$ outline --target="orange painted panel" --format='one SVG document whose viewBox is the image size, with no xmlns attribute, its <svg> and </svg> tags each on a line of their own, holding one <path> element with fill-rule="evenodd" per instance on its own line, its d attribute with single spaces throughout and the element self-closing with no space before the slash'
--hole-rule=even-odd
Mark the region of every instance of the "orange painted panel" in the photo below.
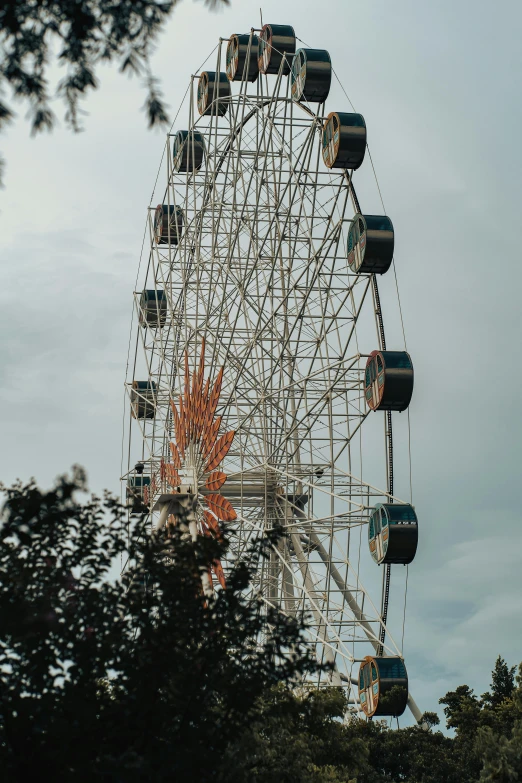
<svg viewBox="0 0 522 783">
<path fill-rule="evenodd" d="M 174 465 L 169 463 L 165 464 L 165 472 L 166 478 L 171 487 L 177 487 L 181 484 L 181 480 L 179 475 Z"/>
<path fill-rule="evenodd" d="M 210 379 L 211 378 L 208 378 L 205 384 L 205 386 L 203 392 L 203 398 L 205 406 L 205 411 L 207 407 L 209 400 Z"/>
<path fill-rule="evenodd" d="M 203 442 L 202 455 L 205 459 L 206 458 L 214 446 L 221 422 L 222 418 L 223 417 L 219 416 L 211 423 L 207 427 Z"/>
<path fill-rule="evenodd" d="M 227 477 L 225 473 L 219 471 L 215 471 L 208 476 L 205 483 L 206 488 L 212 491 L 216 491 L 220 489 L 226 481 Z"/>
<path fill-rule="evenodd" d="M 210 418 L 213 418 L 218 404 L 221 391 L 223 374 L 224 368 L 222 367 L 219 372 L 210 396 L 209 405 L 209 414 Z"/>
<path fill-rule="evenodd" d="M 222 566 L 220 560 L 213 560 L 212 567 L 221 586 L 224 590 L 226 587 L 226 582 Z"/>
<path fill-rule="evenodd" d="M 208 494 L 205 499 L 210 510 L 220 519 L 227 522 L 233 521 L 238 517 L 234 509 L 231 505 L 228 500 L 219 494 Z"/>
<path fill-rule="evenodd" d="M 222 532 L 218 521 L 214 515 L 210 511 L 204 510 L 204 523 L 207 527 L 215 536 L 219 540 L 223 539 Z"/>
<path fill-rule="evenodd" d="M 219 439 L 213 447 L 208 456 L 208 460 L 206 466 L 206 471 L 209 472 L 218 466 L 226 456 L 232 443 L 236 431 L 231 430 L 220 437 Z"/>
<path fill-rule="evenodd" d="M 181 468 L 181 461 L 179 453 L 175 444 L 171 442 L 169 445 L 172 457 L 172 460 L 174 467 L 178 469 Z"/>
<path fill-rule="evenodd" d="M 184 405 L 182 396 L 180 395 L 179 411 L 180 421 L 180 429 L 178 442 L 178 446 L 180 450 L 183 459 L 185 455 L 186 439 L 186 418 Z"/>
</svg>

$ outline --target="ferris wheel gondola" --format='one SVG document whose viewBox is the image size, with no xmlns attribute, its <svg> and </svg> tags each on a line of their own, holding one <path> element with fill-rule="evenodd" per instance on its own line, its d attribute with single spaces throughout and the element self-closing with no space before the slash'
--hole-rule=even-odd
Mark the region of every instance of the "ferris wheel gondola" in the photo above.
<svg viewBox="0 0 522 783">
<path fill-rule="evenodd" d="M 127 485 L 130 513 L 146 505 L 155 530 L 175 523 L 178 508 L 189 509 L 192 536 L 227 534 L 230 541 L 229 559 L 216 565 L 205 586 L 207 593 L 224 588 L 230 563 L 241 557 L 252 539 L 278 524 L 288 533 L 257 572 L 251 592 L 285 613 L 310 615 L 309 640 L 319 659 L 332 663 L 331 674 L 317 684 L 361 682 L 353 667 L 362 660 L 363 687 L 353 690 L 354 709 L 363 715 L 398 715 L 407 702 L 418 720 L 421 714 L 408 692 L 407 676 L 400 681 L 401 697 L 387 708 L 388 661 L 405 672 L 401 649 L 394 639 L 388 615 L 391 569 L 412 562 L 416 552 L 418 523 L 413 505 L 394 496 L 392 412 L 407 410 L 413 393 L 413 364 L 406 350 L 387 350 L 376 274 L 385 275 L 392 263 L 395 238 L 390 218 L 362 213 L 354 187 L 354 174 L 365 162 L 366 120 L 356 112 L 325 111 L 333 71 L 327 50 L 296 47 L 295 29 L 287 25 L 265 25 L 262 29 L 226 37 L 226 72 L 221 72 L 221 50 L 214 71 L 204 71 L 192 80 L 187 128 L 169 135 L 165 189 L 155 219 L 149 209 L 150 255 L 142 294 L 136 296 L 138 323 L 133 378 L 128 384 L 133 420 L 129 431 Z M 364 451 L 365 442 L 379 416 L 386 421 L 381 450 Z M 368 710 L 373 665 L 378 675 L 378 706 Z M 368 528 L 370 552 L 363 556 L 361 530 Z"/>
</svg>

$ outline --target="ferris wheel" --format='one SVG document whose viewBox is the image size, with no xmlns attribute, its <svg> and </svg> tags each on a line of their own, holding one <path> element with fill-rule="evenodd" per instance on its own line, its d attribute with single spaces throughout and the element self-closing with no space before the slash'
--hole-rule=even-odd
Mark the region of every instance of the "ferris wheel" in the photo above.
<svg viewBox="0 0 522 783">
<path fill-rule="evenodd" d="M 332 64 L 327 50 L 299 47 L 292 26 L 270 24 L 219 40 L 214 71 L 204 70 L 189 81 L 185 127 L 167 134 L 162 202 L 147 209 L 148 260 L 134 304 L 135 355 L 126 385 L 129 400 L 128 465 L 124 474 L 130 515 L 148 510 L 153 528 L 166 531 L 184 515 L 193 537 L 226 533 L 231 545 L 225 561 L 215 564 L 203 588 L 209 593 L 226 587 L 227 570 L 257 536 L 273 526 L 282 526 L 287 533 L 255 575 L 251 592 L 291 616 L 308 616 L 308 640 L 319 660 L 332 663 L 331 673 L 318 675 L 319 683 L 350 687 L 351 711 L 368 716 L 400 716 L 408 705 L 417 721 L 422 715 L 408 691 L 408 678 L 401 648 L 399 610 L 391 617 L 396 571 L 414 560 L 419 526 L 414 507 L 394 495 L 393 413 L 407 410 L 413 392 L 413 364 L 405 349 L 387 345 L 377 279 L 391 269 L 394 251 L 394 225 L 386 215 L 365 214 L 358 200 L 353 179 L 367 157 L 366 123 L 361 113 L 325 109 L 332 82 Z M 397 606 L 405 602 L 404 586 L 397 587 Z"/>
</svg>

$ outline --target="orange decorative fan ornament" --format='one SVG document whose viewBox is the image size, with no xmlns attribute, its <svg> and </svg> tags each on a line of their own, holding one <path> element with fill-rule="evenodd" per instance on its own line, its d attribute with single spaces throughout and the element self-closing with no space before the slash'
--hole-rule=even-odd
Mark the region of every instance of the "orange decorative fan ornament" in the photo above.
<svg viewBox="0 0 522 783">
<path fill-rule="evenodd" d="M 220 522 L 233 522 L 238 516 L 229 501 L 218 492 L 227 480 L 226 474 L 216 469 L 229 453 L 235 434 L 234 430 L 219 434 L 222 416 L 216 416 L 223 381 L 224 369 L 220 369 L 213 383 L 204 378 L 205 370 L 205 341 L 203 340 L 195 371 L 190 372 L 188 352 L 184 355 L 184 389 L 177 403 L 171 399 L 173 432 L 174 438 L 170 445 L 172 463 L 161 463 L 160 475 L 173 489 L 185 485 L 191 486 L 193 494 L 200 494 L 208 509 L 198 514 L 200 532 L 218 538 L 222 537 Z M 212 565 L 212 570 L 221 585 L 226 586 L 221 563 L 215 561 Z"/>
</svg>

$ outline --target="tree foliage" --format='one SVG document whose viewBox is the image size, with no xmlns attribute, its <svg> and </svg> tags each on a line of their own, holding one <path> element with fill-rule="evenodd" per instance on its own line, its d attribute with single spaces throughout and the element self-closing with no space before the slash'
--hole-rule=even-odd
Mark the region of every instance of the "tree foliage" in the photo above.
<svg viewBox="0 0 522 783">
<path fill-rule="evenodd" d="M 0 4 L 0 88 L 10 87 L 14 97 L 28 104 L 33 132 L 52 128 L 56 118 L 50 106 L 51 96 L 48 76 L 50 64 L 56 63 L 65 68 L 65 73 L 57 86 L 57 95 L 65 101 L 67 122 L 75 130 L 79 129 L 79 100 L 98 85 L 96 69 L 103 62 L 117 62 L 121 71 L 143 76 L 147 90 L 146 107 L 150 126 L 167 121 L 166 110 L 149 67 L 149 58 L 159 33 L 179 0 L 14 0 Z M 13 110 L 5 102 L 0 102 L 0 123 L 11 119 Z M 228 4 L 229 0 L 205 0 L 206 5 L 213 8 Z"/>
<path fill-rule="evenodd" d="M 115 62 L 122 73 L 139 76 L 143 80 L 146 96 L 144 107 L 150 127 L 167 123 L 168 114 L 159 85 L 150 68 L 150 58 L 159 34 L 180 0 L 4 0 L 0 5 L 0 130 L 14 117 L 14 106 L 5 95 L 10 93 L 13 100 L 26 108 L 33 133 L 52 129 L 57 121 L 51 103 L 56 96 L 65 103 L 65 123 L 75 131 L 81 130 L 80 101 L 98 87 L 98 74 L 100 63 Z M 64 75 L 52 86 L 49 75 L 56 65 L 63 68 Z M 203 0 L 211 8 L 227 5 L 230 0 Z"/>
<path fill-rule="evenodd" d="M 364 741 L 354 735 L 349 725 L 342 722 L 348 707 L 347 696 L 343 690 L 336 688 L 293 692 L 286 687 L 279 686 L 266 693 L 258 702 L 249 726 L 230 747 L 227 757 L 230 783 L 273 783 L 293 783 L 297 781 L 304 783 L 357 783 L 360 774 L 368 769 L 368 747 Z"/>
<path fill-rule="evenodd" d="M 228 576 L 227 587 L 210 600 L 202 594 L 201 577 L 215 557 L 222 557 L 227 543 L 203 538 L 195 544 L 178 529 L 169 539 L 155 537 L 138 525 L 128 541 L 122 530 L 122 510 L 114 499 L 78 501 L 78 492 L 85 488 L 85 476 L 77 468 L 72 478 L 62 477 L 51 491 L 43 492 L 33 483 L 7 489 L 0 536 L 0 780 L 33 781 L 43 769 L 53 781 L 113 780 L 128 783 L 139 780 L 258 781 L 278 780 L 351 781 L 365 760 L 366 748 L 361 740 L 347 745 L 340 719 L 346 706 L 342 692 L 294 694 L 294 686 L 318 667 L 302 643 L 302 624 L 258 602 L 245 600 L 245 589 L 259 560 L 274 543 L 270 536 L 260 542 Z M 126 566 L 121 576 L 116 576 L 122 562 Z"/>
<path fill-rule="evenodd" d="M 483 764 L 480 779 L 481 783 L 513 783 L 513 781 L 522 781 L 522 663 L 516 678 L 517 686 L 514 681 L 514 668 L 508 668 L 505 662 L 499 656 L 493 673 L 492 698 L 488 699 L 496 719 L 489 725 L 481 726 L 477 733 L 477 750 L 480 754 Z"/>
<path fill-rule="evenodd" d="M 504 660 L 499 656 L 492 673 L 491 690 L 478 698 L 467 685 L 460 686 L 454 691 L 448 692 L 439 702 L 444 705 L 448 728 L 455 729 L 454 751 L 463 767 L 463 781 L 486 781 L 490 783 L 494 781 L 518 781 L 516 766 L 516 755 L 521 753 L 520 749 L 522 709 L 522 692 L 520 679 L 516 688 L 515 683 L 515 667 L 509 668 Z M 505 770 L 501 774 L 498 770 Z"/>
<path fill-rule="evenodd" d="M 260 603 L 247 603 L 242 595 L 261 551 L 253 552 L 230 575 L 227 589 L 208 601 L 201 593 L 201 575 L 226 544 L 204 539 L 195 546 L 178 532 L 167 542 L 138 529 L 127 547 L 122 537 L 120 508 L 114 500 L 78 502 L 76 495 L 84 486 L 84 475 L 77 470 L 72 479 L 62 478 L 51 492 L 41 492 L 33 483 L 8 489 L 0 537 L 0 664 L 2 699 L 0 705 L 0 767 L 3 779 L 34 780 L 38 769 L 46 769 L 49 779 L 77 781 L 98 776 L 118 780 L 162 780 L 177 775 L 182 779 L 221 779 L 217 773 L 223 752 L 242 730 L 261 693 L 280 681 L 290 683 L 317 666 L 301 646 L 301 626 Z M 121 557 L 128 564 L 121 578 L 110 578 Z"/>
</svg>

